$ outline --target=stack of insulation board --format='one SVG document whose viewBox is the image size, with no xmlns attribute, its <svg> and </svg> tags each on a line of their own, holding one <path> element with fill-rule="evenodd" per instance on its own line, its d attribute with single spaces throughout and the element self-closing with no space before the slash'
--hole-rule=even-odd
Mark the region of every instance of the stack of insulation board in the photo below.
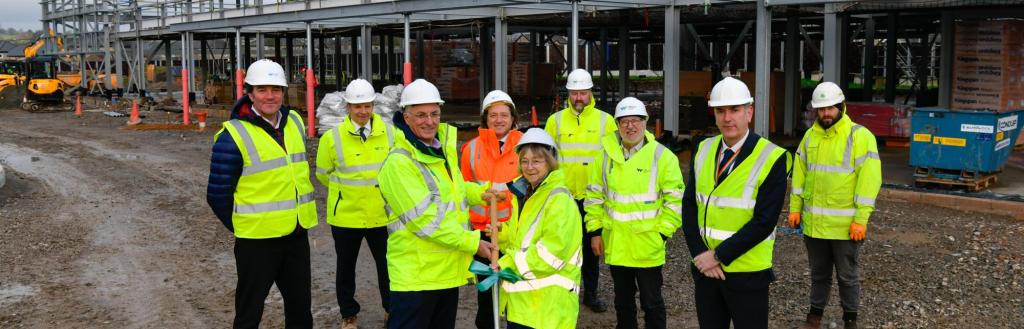
<svg viewBox="0 0 1024 329">
<path fill-rule="evenodd" d="M 953 95 L 952 110 L 1005 112 L 1024 109 L 1024 21 L 1012 20 L 1002 21 L 975 21 L 958 23 L 955 32 L 955 55 L 953 71 Z"/>
</svg>

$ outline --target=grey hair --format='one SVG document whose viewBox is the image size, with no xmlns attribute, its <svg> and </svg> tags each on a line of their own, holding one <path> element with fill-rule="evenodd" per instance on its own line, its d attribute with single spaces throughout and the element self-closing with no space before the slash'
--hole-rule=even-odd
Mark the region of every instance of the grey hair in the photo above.
<svg viewBox="0 0 1024 329">
<path fill-rule="evenodd" d="M 553 149 L 546 145 L 534 143 L 531 143 L 520 146 L 517 152 L 519 158 L 522 159 L 527 152 L 543 156 L 548 166 L 550 171 L 557 170 L 559 165 Z M 519 168 L 520 173 L 522 173 L 522 167 L 520 163 Z"/>
</svg>

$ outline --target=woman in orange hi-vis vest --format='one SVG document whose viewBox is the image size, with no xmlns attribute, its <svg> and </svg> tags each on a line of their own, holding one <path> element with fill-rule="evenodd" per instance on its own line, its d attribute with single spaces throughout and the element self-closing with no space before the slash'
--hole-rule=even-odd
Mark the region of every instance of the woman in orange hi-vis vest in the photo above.
<svg viewBox="0 0 1024 329">
<path fill-rule="evenodd" d="M 510 96 L 501 90 L 494 90 L 487 94 L 482 102 L 481 113 L 481 125 L 479 129 L 479 136 L 466 143 L 461 151 L 460 166 L 464 178 L 468 181 L 473 181 L 483 184 L 491 182 L 494 189 L 504 190 L 507 195 L 507 200 L 512 200 L 511 194 L 507 189 L 505 184 L 513 181 L 518 175 L 518 156 L 513 149 L 524 133 L 517 131 L 518 113 Z M 478 292 L 479 306 L 475 321 L 477 328 L 493 328 L 493 321 L 491 291 Z M 481 231 L 481 238 L 490 241 L 483 232 L 490 221 L 490 210 L 488 206 L 472 206 L 470 210 L 470 220 L 475 230 Z M 511 201 L 498 203 L 497 216 L 500 222 L 505 222 L 511 217 L 512 209 Z M 489 265 L 489 259 L 474 257 L 479 261 Z"/>
</svg>

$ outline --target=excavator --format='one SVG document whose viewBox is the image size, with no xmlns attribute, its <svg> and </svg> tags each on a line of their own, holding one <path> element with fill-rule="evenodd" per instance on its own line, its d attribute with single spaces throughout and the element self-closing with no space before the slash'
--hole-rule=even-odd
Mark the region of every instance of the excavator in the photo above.
<svg viewBox="0 0 1024 329">
<path fill-rule="evenodd" d="M 19 60 L 0 60 L 0 106 L 7 107 L 15 106 L 23 99 L 19 89 L 25 80 L 24 71 L 24 63 Z"/>
<path fill-rule="evenodd" d="M 25 63 L 27 81 L 25 85 L 21 106 L 22 110 L 40 111 L 48 106 L 61 105 L 64 101 L 65 84 L 57 78 L 57 66 L 59 62 L 59 58 L 55 56 L 43 55 L 38 55 L 39 50 L 46 44 L 46 38 L 40 38 L 32 45 L 24 49 Z M 56 38 L 59 49 L 63 50 L 62 40 Z M 53 36 L 52 30 L 49 35 Z"/>
</svg>

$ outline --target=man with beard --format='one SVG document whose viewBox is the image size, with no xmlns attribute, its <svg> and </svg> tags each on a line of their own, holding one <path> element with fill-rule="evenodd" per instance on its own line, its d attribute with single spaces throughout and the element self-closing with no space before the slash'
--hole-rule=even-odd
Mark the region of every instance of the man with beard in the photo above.
<svg viewBox="0 0 1024 329">
<path fill-rule="evenodd" d="M 836 272 L 845 328 L 856 328 L 860 292 L 858 254 L 866 234 L 866 225 L 874 207 L 881 183 L 881 167 L 875 137 L 866 129 L 845 116 L 845 98 L 839 86 L 831 82 L 823 82 L 815 88 L 810 105 L 816 110 L 818 119 L 806 133 L 797 151 L 798 155 L 793 173 L 789 223 L 790 227 L 798 227 L 802 223 L 811 276 L 810 308 L 803 328 L 819 328 L 831 291 L 833 267 Z"/>
<path fill-rule="evenodd" d="M 554 138 L 558 146 L 560 167 L 565 173 L 565 183 L 576 201 L 581 218 L 585 217 L 584 204 L 590 171 L 589 166 L 600 165 L 597 161 L 602 152 L 601 139 L 607 134 L 614 133 L 617 129 L 614 121 L 609 114 L 596 108 L 592 94 L 593 82 L 590 73 L 582 69 L 575 69 L 568 75 L 566 86 L 568 93 L 567 107 L 549 116 L 545 128 L 548 134 Z M 599 313 L 607 311 L 607 306 L 598 296 L 599 265 L 598 258 L 591 248 L 583 248 L 582 278 L 584 299 L 583 304 L 595 312 Z M 590 235 L 583 231 L 583 245 L 590 245 Z M 582 225 L 584 231 L 586 225 Z"/>
</svg>

